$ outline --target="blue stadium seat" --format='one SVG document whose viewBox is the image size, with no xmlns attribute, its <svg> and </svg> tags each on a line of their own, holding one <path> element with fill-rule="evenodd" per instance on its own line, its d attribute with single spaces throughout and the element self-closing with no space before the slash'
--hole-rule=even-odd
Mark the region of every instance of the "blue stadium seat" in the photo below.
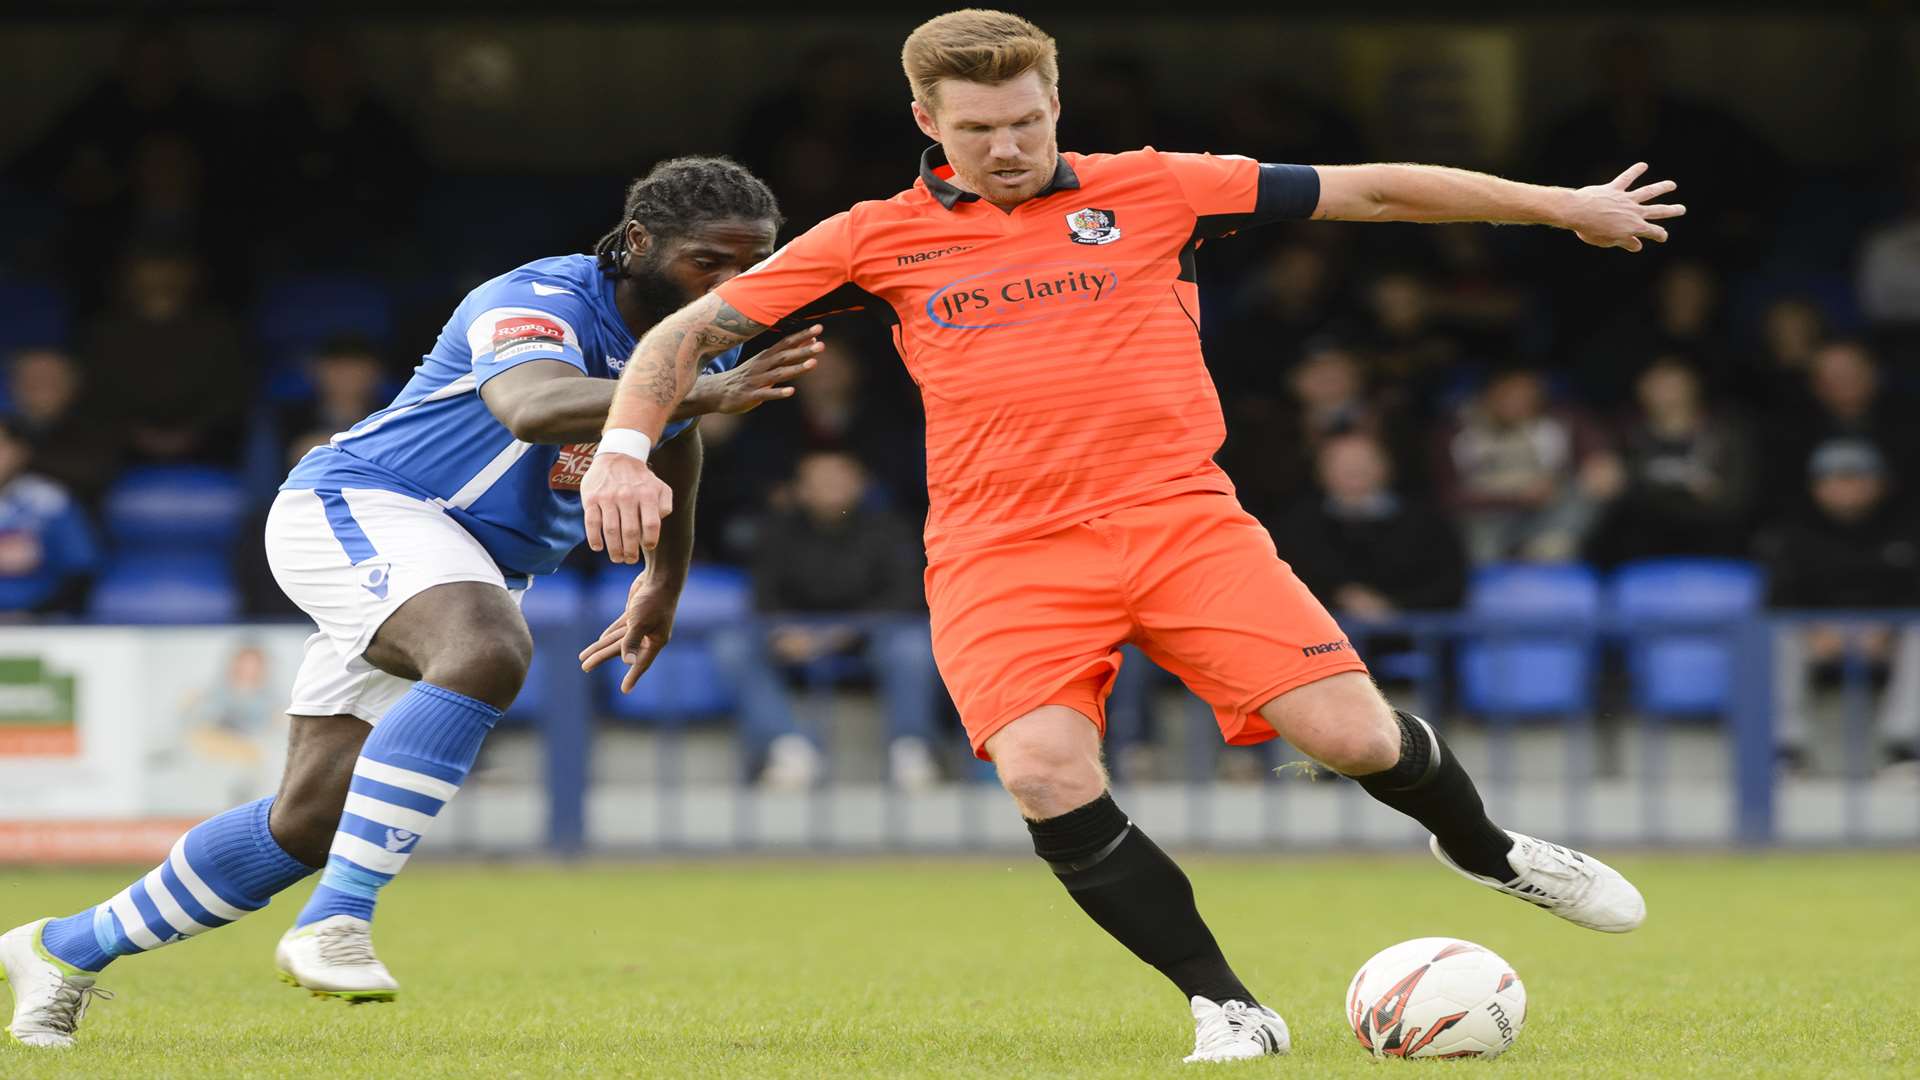
<svg viewBox="0 0 1920 1080">
<path fill-rule="evenodd" d="M 616 660 L 603 666 L 601 678 L 609 714 L 620 718 L 652 723 L 680 723 L 694 718 L 728 714 L 737 707 L 736 695 L 701 638 L 678 634 L 630 693 L 620 694 L 620 684 L 627 668 Z"/>
<path fill-rule="evenodd" d="M 1482 618 L 1537 622 L 1544 620 L 1572 624 L 1567 634 L 1529 629 L 1522 636 L 1474 635 L 1459 650 L 1460 703 L 1470 711 L 1488 715 L 1550 715 L 1583 712 L 1593 707 L 1594 642 L 1582 626 L 1600 611 L 1600 585 L 1593 570 L 1583 565 L 1507 564 L 1484 567 L 1475 573 L 1469 586 L 1466 610 Z"/>
<path fill-rule="evenodd" d="M 1760 610 L 1764 601 L 1764 576 L 1755 564 L 1733 559 L 1674 558 L 1639 561 L 1620 567 L 1609 583 L 1609 603 L 1614 614 L 1626 620 L 1742 618 Z M 1734 646 L 1723 633 L 1628 628 L 1627 661 L 1634 705 L 1645 712 L 1682 715 L 1717 714 L 1726 709 L 1732 689 Z"/>
<path fill-rule="evenodd" d="M 672 722 L 732 712 L 738 704 L 734 689 L 715 661 L 705 639 L 705 633 L 751 614 L 751 586 L 744 572 L 725 567 L 695 566 L 690 572 L 675 621 L 675 637 L 630 694 L 621 694 L 618 686 L 627 669 L 616 661 L 602 667 L 601 682 L 608 712 L 615 717 L 654 723 Z M 610 622 L 623 611 L 633 573 L 618 569 L 601 575 L 593 589 L 591 603 L 595 622 Z"/>
<path fill-rule="evenodd" d="M 676 630 L 704 630 L 738 621 L 752 614 L 752 587 L 748 574 L 736 568 L 710 565 L 694 565 L 691 569 L 677 609 Z M 637 571 L 630 568 L 616 567 L 601 573 L 592 586 L 590 604 L 594 619 L 605 624 L 620 616 L 625 608 L 628 591 Z"/>
<path fill-rule="evenodd" d="M 265 287 L 255 311 L 257 338 L 268 351 L 267 393 L 276 400 L 298 399 L 311 391 L 303 365 L 311 352 L 336 336 L 348 335 L 367 339 L 377 344 L 391 340 L 393 328 L 392 300 L 386 287 L 371 279 L 347 275 L 292 278 Z"/>
<path fill-rule="evenodd" d="M 216 623 L 234 620 L 240 613 L 241 601 L 226 559 L 216 555 L 139 555 L 119 557 L 109 563 L 92 589 L 87 616 L 95 622 L 123 624 Z"/>
<path fill-rule="evenodd" d="M 201 466 L 147 466 L 126 471 L 107 493 L 103 502 L 103 522 L 116 547 L 151 554 L 200 552 L 231 546 L 246 519 L 248 508 L 244 485 L 232 472 Z"/>
<path fill-rule="evenodd" d="M 730 566 L 693 566 L 679 605 L 676 626 L 704 630 L 738 621 L 752 615 L 752 586 L 748 573 Z"/>
<path fill-rule="evenodd" d="M 547 654 L 557 651 L 568 656 L 586 641 L 573 642 L 571 636 L 576 632 L 586 599 L 587 589 L 584 577 L 576 571 L 564 569 L 537 579 L 521 600 L 521 608 L 535 636 L 536 646 L 526 680 L 504 719 L 510 724 L 537 723 L 546 708 Z M 565 642 L 555 643 L 552 635 L 565 635 Z"/>
<path fill-rule="evenodd" d="M 19 348 L 40 345 L 67 346 L 70 336 L 70 305 L 65 294 L 53 286 L 31 281 L 0 281 L 0 354 Z"/>
</svg>

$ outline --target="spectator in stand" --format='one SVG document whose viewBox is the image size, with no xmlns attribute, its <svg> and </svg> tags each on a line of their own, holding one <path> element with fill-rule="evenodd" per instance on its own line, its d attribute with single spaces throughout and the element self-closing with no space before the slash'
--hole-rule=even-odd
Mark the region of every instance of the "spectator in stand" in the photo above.
<svg viewBox="0 0 1920 1080">
<path fill-rule="evenodd" d="M 204 150 L 186 135 L 166 130 L 144 136 L 133 151 L 126 198 L 113 216 L 104 219 L 98 250 L 116 253 L 131 249 L 154 248 L 195 252 L 208 273 L 220 279 L 206 283 L 208 292 L 228 298 L 244 294 L 244 264 L 238 253 L 242 230 L 236 228 L 230 200 L 214 199 Z"/>
<path fill-rule="evenodd" d="M 1460 524 L 1470 560 L 1476 565 L 1507 560 L 1562 561 L 1576 557 L 1607 503 L 1621 491 L 1624 481 L 1621 465 L 1595 424 L 1571 409 L 1550 407 L 1544 380 L 1536 370 L 1517 368 L 1495 374 L 1444 435 L 1436 457 L 1439 469 L 1438 490 Z"/>
<path fill-rule="evenodd" d="M 1828 339 L 1826 314 L 1812 299 L 1789 295 L 1771 302 L 1762 315 L 1756 362 L 1738 373 L 1730 391 L 1764 418 L 1769 427 L 1792 422 L 1804 407 L 1808 374 L 1820 345 Z"/>
<path fill-rule="evenodd" d="M 813 451 L 844 451 L 858 460 L 877 487 L 876 496 L 889 506 L 911 512 L 925 506 L 924 456 L 915 406 L 890 399 L 872 366 L 865 363 L 857 330 L 827 337 L 805 384 L 782 410 L 767 410 L 740 432 L 741 462 L 766 467 L 767 463 L 794 460 L 798 455 Z M 767 491 L 786 477 L 761 476 L 757 491 Z"/>
<path fill-rule="evenodd" d="M 297 30 L 287 69 L 291 85 L 267 106 L 257 129 L 268 141 L 262 156 L 265 179 L 259 190 L 270 193 L 274 206 L 298 206 L 300 214 L 291 216 L 261 206 L 260 215 L 268 224 L 254 240 L 263 261 L 285 260 L 273 269 L 309 271 L 316 265 L 365 269 L 382 261 L 378 253 L 408 247 L 428 178 L 417 136 L 397 113 L 370 94 L 355 58 L 355 43 L 341 31 L 315 25 Z"/>
<path fill-rule="evenodd" d="M 1511 355 L 1517 351 L 1523 321 L 1531 315 L 1528 293 L 1503 266 L 1497 231 L 1462 223 L 1441 224 L 1421 234 L 1429 243 L 1436 260 L 1435 273 L 1429 285 L 1429 303 L 1433 311 L 1460 339 L 1470 355 Z"/>
<path fill-rule="evenodd" d="M 1632 305 L 1612 319 L 1612 330 L 1599 336 L 1577 359 L 1577 378 L 1590 399 L 1611 409 L 1632 402 L 1634 374 L 1647 357 L 1676 354 L 1689 356 L 1705 383 L 1716 389 L 1727 388 L 1733 381 L 1723 344 L 1725 331 L 1721 315 L 1721 292 L 1717 276 L 1707 264 L 1696 259 L 1669 263 L 1656 279 L 1645 305 Z"/>
<path fill-rule="evenodd" d="M 1591 546 L 1591 558 L 1608 565 L 1649 556 L 1734 554 L 1746 548 L 1745 531 L 1758 477 L 1754 449 L 1745 424 L 1710 407 L 1698 372 L 1684 357 L 1669 355 L 1656 359 L 1636 379 L 1637 410 L 1625 421 L 1618 442 L 1625 475 L 1625 489 L 1611 507 Z"/>
<path fill-rule="evenodd" d="M 387 371 L 373 344 L 357 337 L 339 337 L 326 342 L 307 365 L 314 396 L 284 409 L 278 418 L 278 430 L 288 444 L 310 447 L 331 438 L 384 406 L 389 395 L 384 393 Z"/>
<path fill-rule="evenodd" d="M 108 78 L 47 126 L 45 135 L 18 153 L 10 171 L 27 188 L 45 193 L 60 209 L 68 225 L 61 249 L 68 259 L 67 278 L 88 304 L 102 283 L 101 260 L 119 253 L 129 238 L 124 227 L 142 168 L 139 157 L 165 153 L 197 162 L 203 179 L 234 175 L 221 153 L 236 144 L 228 110 L 194 85 L 193 53 L 176 25 L 156 19 L 132 28 L 115 60 L 106 66 Z"/>
<path fill-rule="evenodd" d="M 1369 321 L 1356 343 L 1369 359 L 1370 371 L 1386 394 L 1409 408 L 1437 398 L 1445 380 L 1456 376 L 1465 351 L 1461 339 L 1438 321 L 1431 284 L 1420 274 L 1405 269 L 1386 272 L 1375 278 L 1367 291 Z"/>
<path fill-rule="evenodd" d="M 1386 618 L 1401 612 L 1457 607 L 1464 592 L 1466 561 L 1450 521 L 1432 509 L 1408 501 L 1394 490 L 1392 461 L 1381 443 L 1367 434 L 1349 433 L 1330 437 L 1318 447 L 1317 472 L 1323 496 L 1299 503 L 1274 529 L 1276 547 L 1314 594 L 1325 598 L 1337 616 L 1364 619 Z"/>
<path fill-rule="evenodd" d="M 1252 268 L 1230 300 L 1216 332 L 1213 320 L 1203 313 L 1203 326 L 1209 333 L 1208 359 L 1227 409 L 1229 426 L 1263 423 L 1284 404 L 1287 394 L 1285 366 L 1302 354 L 1308 342 L 1325 335 L 1337 312 L 1343 308 L 1342 286 L 1325 246 L 1298 237 L 1281 242 L 1267 258 Z"/>
<path fill-rule="evenodd" d="M 80 501 L 89 505 L 103 493 L 113 476 L 118 462 L 119 444 L 115 429 L 82 412 L 82 375 L 72 356 L 57 348 L 26 348 L 15 353 L 8 370 L 8 385 L 15 427 L 32 450 L 28 470 L 63 485 Z"/>
<path fill-rule="evenodd" d="M 1239 412 L 1246 422 L 1231 425 L 1218 461 L 1234 480 L 1248 511 L 1265 521 L 1275 521 L 1310 489 L 1314 459 L 1326 438 L 1356 432 L 1383 441 L 1404 426 L 1394 423 L 1370 392 L 1360 360 L 1345 344 L 1329 337 L 1308 342 L 1301 360 L 1285 373 L 1289 396 L 1256 414 Z"/>
<path fill-rule="evenodd" d="M 1920 142 L 1908 148 L 1898 169 L 1903 208 L 1896 218 L 1868 232 L 1861 245 L 1857 286 L 1862 308 L 1871 320 L 1910 335 L 1920 334 Z"/>
<path fill-rule="evenodd" d="M 0 420 L 0 612 L 12 614 L 52 612 L 78 613 L 99 558 L 94 531 L 81 509 L 62 486 L 53 480 L 27 472 L 31 449 L 16 423 Z"/>
<path fill-rule="evenodd" d="M 727 629 L 715 635 L 715 653 L 742 695 L 743 735 L 751 756 L 766 758 L 760 779 L 771 788 L 809 787 L 821 774 L 820 753 L 795 722 L 785 682 L 849 657 L 862 663 L 877 686 L 887 720 L 891 778 L 909 789 L 926 786 L 938 778 L 930 747 L 934 724 L 934 664 L 922 586 L 924 562 L 916 527 L 897 514 L 869 508 L 870 484 L 861 462 L 844 451 L 814 451 L 799 459 L 793 486 L 794 509 L 773 519 L 761 532 L 753 569 L 756 609 L 764 618 L 759 625 Z M 835 621 L 849 614 L 880 618 L 878 624 Z"/>
<path fill-rule="evenodd" d="M 1779 609 L 1881 609 L 1920 606 L 1920 533 L 1889 497 L 1891 482 L 1884 457 L 1870 442 L 1847 438 L 1824 442 L 1810 457 L 1812 509 L 1761 534 L 1758 552 L 1768 566 L 1772 606 Z M 1797 770 L 1807 765 L 1812 687 L 1834 682 L 1851 640 L 1876 677 L 1886 679 L 1879 709 L 1879 735 L 1890 758 L 1899 763 L 1920 760 L 1920 627 L 1850 623 L 1810 625 L 1785 629 L 1777 635 L 1775 663 L 1780 752 L 1785 764 Z"/>
<path fill-rule="evenodd" d="M 1903 467 L 1920 459 L 1920 441 L 1909 418 L 1889 399 L 1876 358 L 1864 341 L 1842 339 L 1826 342 L 1814 353 L 1806 384 L 1808 394 L 1792 412 L 1783 417 L 1782 437 L 1775 442 L 1783 454 L 1774 464 L 1780 475 L 1804 475 L 1814 449 L 1835 438 L 1857 438 L 1873 444 L 1884 460 Z"/>
<path fill-rule="evenodd" d="M 201 300 L 199 263 L 189 254 L 163 249 L 143 249 L 129 256 L 120 277 L 121 295 L 118 306 L 94 322 L 86 334 L 83 353 L 90 392 L 104 418 L 124 433 L 130 453 L 141 462 L 197 462 L 233 466 L 242 441 L 239 434 L 254 379 L 238 328 L 224 311 Z"/>
</svg>

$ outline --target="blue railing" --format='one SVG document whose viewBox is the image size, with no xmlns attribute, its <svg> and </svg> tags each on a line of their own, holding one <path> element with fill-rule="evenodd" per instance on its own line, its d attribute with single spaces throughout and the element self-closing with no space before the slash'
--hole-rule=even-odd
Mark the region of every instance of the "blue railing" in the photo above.
<svg viewBox="0 0 1920 1080">
<path fill-rule="evenodd" d="M 1564 831 L 1576 840 L 1589 831 L 1596 766 L 1595 730 L 1600 717 L 1627 712 L 1638 726 L 1640 757 L 1629 774 L 1638 791 L 1641 842 L 1658 843 L 1667 837 L 1668 735 L 1677 724 L 1717 729 L 1726 745 L 1733 840 L 1759 846 L 1781 840 L 1779 767 L 1776 759 L 1775 634 L 1814 624 L 1920 628 L 1920 610 L 1780 612 L 1731 619 L 1629 618 L 1601 613 L 1584 619 L 1521 619 L 1464 613 L 1408 615 L 1346 626 L 1353 642 L 1400 704 L 1451 725 L 1466 719 L 1484 726 L 1489 750 L 1481 787 L 1496 795 L 1515 786 L 1514 735 L 1557 723 L 1564 737 Z M 585 847 L 588 775 L 597 714 L 596 683 L 579 675 L 574 655 L 603 625 L 584 617 L 536 623 L 540 709 L 537 723 L 545 749 L 549 844 L 555 852 L 578 852 Z M 1843 666 L 1847 743 L 1841 840 L 1864 842 L 1869 838 L 1868 774 L 1871 770 L 1868 665 L 1858 648 L 1850 648 Z M 703 717 L 667 712 L 652 721 L 662 741 L 654 783 L 662 847 L 672 847 L 683 826 L 677 767 L 687 729 Z M 1189 724 L 1188 822 L 1209 821 L 1215 793 L 1206 767 L 1219 745 L 1211 724 Z M 749 619 L 731 627 L 819 624 L 877 629 L 898 624 L 898 615 Z M 1582 685 L 1558 687 L 1558 700 L 1529 699 L 1534 676 L 1569 661 Z M 736 845 L 755 846 L 755 803 L 743 776 L 735 797 Z M 901 794 L 888 787 L 881 797 L 883 843 L 901 840 Z M 833 843 L 824 798 L 811 800 L 806 834 L 824 847 Z M 808 693 L 813 734 L 825 739 L 831 726 L 817 721 L 830 696 Z M 701 629 L 683 630 L 670 649 L 700 648 Z M 1290 751 L 1270 743 L 1265 760 L 1278 765 Z M 982 835 L 970 822 L 959 844 L 968 847 Z M 648 679 L 677 678 L 675 666 L 649 672 Z M 1668 679 L 1664 697 L 1648 690 L 1648 680 Z M 1269 818 L 1285 797 L 1273 782 Z M 1920 814 L 1910 836 L 1920 840 Z"/>
</svg>

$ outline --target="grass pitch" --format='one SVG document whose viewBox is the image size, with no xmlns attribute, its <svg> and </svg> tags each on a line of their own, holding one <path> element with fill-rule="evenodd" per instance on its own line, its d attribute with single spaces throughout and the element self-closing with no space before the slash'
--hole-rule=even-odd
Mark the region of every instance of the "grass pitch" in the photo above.
<svg viewBox="0 0 1920 1080">
<path fill-rule="evenodd" d="M 626 867 L 416 866 L 383 899 L 377 946 L 404 985 L 397 1004 L 352 1006 L 315 1000 L 274 981 L 271 947 L 298 907 L 305 885 L 243 922 L 157 954 L 120 960 L 101 979 L 119 998 L 95 1004 L 73 1052 L 31 1051 L 0 1038 L 0 1077 L 373 1077 L 692 1076 L 1184 1077 L 1192 1027 L 1176 991 L 1097 931 L 1032 858 L 937 861 L 670 863 Z M 1652 916 L 1640 932 L 1619 937 L 1583 931 L 1412 858 L 1189 859 L 1203 909 L 1246 982 L 1292 1025 L 1292 1057 L 1208 1068 L 1207 1076 L 1387 1077 L 1432 1072 L 1547 1077 L 1917 1076 L 1920 1061 L 1920 858 L 1904 854 L 1801 856 L 1625 856 L 1616 861 L 1647 893 Z M 1432 933 L 1464 937 L 1492 947 L 1516 966 L 1531 993 L 1528 1020 L 1516 1048 L 1494 1062 L 1373 1062 L 1360 1051 L 1342 1018 L 1341 997 L 1356 966 L 1385 944 Z M 0 870 L 0 928 L 82 906 L 122 888 L 129 872 Z"/>
</svg>

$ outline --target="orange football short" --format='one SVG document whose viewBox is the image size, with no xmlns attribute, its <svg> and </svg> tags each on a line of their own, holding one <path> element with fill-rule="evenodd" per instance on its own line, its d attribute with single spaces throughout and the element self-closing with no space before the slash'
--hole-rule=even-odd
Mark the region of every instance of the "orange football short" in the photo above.
<svg viewBox="0 0 1920 1080">
<path fill-rule="evenodd" d="M 1085 714 L 1104 734 L 1106 698 L 1122 661 L 1120 645 L 1133 643 L 1213 707 L 1224 738 L 1233 745 L 1254 744 L 1276 736 L 1256 710 L 1285 691 L 1337 673 L 1366 671 L 1333 618 L 1279 557 L 1269 534 L 1230 494 L 1199 491 L 1125 509 L 1044 536 L 955 555 L 929 566 L 926 577 L 935 656 L 977 756 L 986 759 L 984 744 L 999 728 L 1044 705 L 1063 705 Z"/>
</svg>

